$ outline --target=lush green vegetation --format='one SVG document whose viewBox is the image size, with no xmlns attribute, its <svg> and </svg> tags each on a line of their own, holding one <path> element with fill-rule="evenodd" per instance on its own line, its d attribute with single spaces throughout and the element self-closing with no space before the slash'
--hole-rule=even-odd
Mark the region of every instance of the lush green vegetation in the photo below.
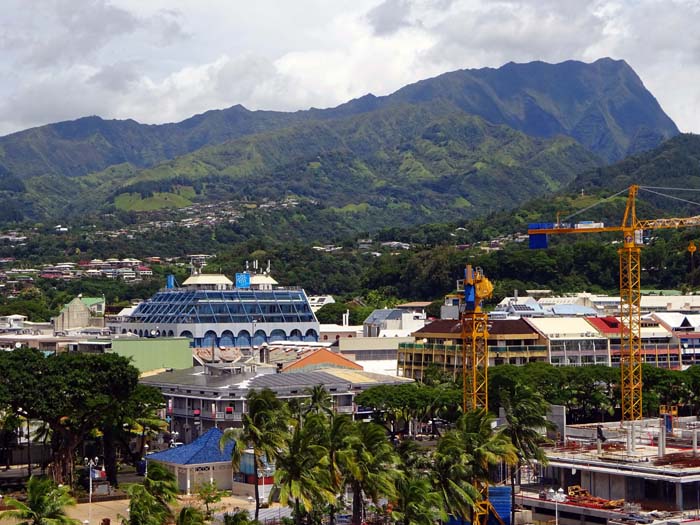
<svg viewBox="0 0 700 525">
<path fill-rule="evenodd" d="M 23 502 L 13 498 L 5 498 L 3 504 L 11 509 L 0 513 L 0 519 L 9 519 L 20 525 L 81 525 L 79 520 L 69 518 L 65 512 L 65 508 L 76 504 L 75 500 L 70 496 L 68 487 L 56 486 L 49 478 L 40 478 L 32 476 L 27 483 L 27 500 Z"/>
<path fill-rule="evenodd" d="M 127 451 L 132 429 L 140 433 L 147 422 L 155 419 L 154 413 L 162 404 L 162 397 L 159 391 L 138 384 L 138 370 L 129 364 L 129 360 L 113 354 L 60 354 L 47 357 L 38 350 L 22 348 L 11 352 L 0 352 L 0 359 L 0 412 L 16 414 L 21 410 L 23 417 L 45 423 L 51 446 L 51 474 L 55 483 L 67 483 L 72 486 L 76 481 L 74 466 L 77 450 L 86 443 L 92 431 L 98 431 L 103 435 L 105 467 L 109 481 L 117 485 L 116 470 L 117 446 Z"/>
<path fill-rule="evenodd" d="M 248 396 L 249 413 L 244 415 L 242 429 L 228 430 L 222 439 L 222 448 L 230 439 L 235 441 L 232 463 L 238 466 L 241 450 L 250 446 L 254 452 L 256 472 L 261 472 L 265 461 L 275 461 L 275 485 L 279 488 L 281 504 L 291 506 L 296 525 L 320 523 L 326 515 L 334 525 L 336 512 L 343 501 L 346 485 L 353 489 L 351 524 L 360 525 L 370 510 L 364 500 L 371 500 L 376 513 L 396 523 L 432 523 L 437 519 L 445 519 L 448 513 L 465 520 L 471 517 L 475 505 L 481 498 L 480 488 L 489 483 L 491 467 L 501 463 L 514 464 L 518 462 L 518 451 L 503 429 L 496 431 L 492 428 L 493 415 L 481 410 L 467 412 L 458 418 L 453 428 L 440 437 L 435 447 L 423 447 L 412 441 L 398 443 L 382 424 L 354 422 L 349 416 L 332 412 L 330 396 L 321 385 L 307 392 L 306 400 L 283 405 L 270 390 L 252 391 Z M 429 387 L 413 384 L 405 387 L 372 389 L 362 394 L 365 400 L 411 395 L 409 391 L 424 391 Z M 538 394 L 530 392 L 536 411 L 546 408 Z M 378 417 L 395 412 L 384 403 L 377 413 Z M 379 508 L 380 499 L 387 499 L 391 504 Z M 256 491 L 256 519 L 260 505 L 259 495 Z M 410 422 L 411 413 L 404 412 L 401 416 Z"/>
<path fill-rule="evenodd" d="M 600 366 L 572 367 L 558 367 L 545 363 L 530 363 L 523 366 L 501 365 L 489 369 L 489 407 L 496 413 L 501 406 L 517 420 L 519 410 L 526 406 L 527 392 L 516 398 L 522 389 L 536 391 L 549 403 L 566 406 L 568 420 L 572 423 L 588 423 L 619 419 L 619 368 Z M 438 418 L 453 421 L 461 401 L 461 378 L 455 384 L 449 376 L 443 376 L 438 368 L 428 370 L 423 384 L 411 384 L 394 387 L 381 386 L 369 389 L 356 398 L 358 405 L 374 409 L 377 417 L 391 433 L 407 433 L 409 420 L 426 424 Z M 669 370 L 645 365 L 643 369 L 644 393 L 644 416 L 651 417 L 658 415 L 660 405 L 679 405 L 683 414 L 700 414 L 700 366 L 693 366 L 684 371 Z M 534 414 L 540 409 L 531 407 Z"/>
</svg>

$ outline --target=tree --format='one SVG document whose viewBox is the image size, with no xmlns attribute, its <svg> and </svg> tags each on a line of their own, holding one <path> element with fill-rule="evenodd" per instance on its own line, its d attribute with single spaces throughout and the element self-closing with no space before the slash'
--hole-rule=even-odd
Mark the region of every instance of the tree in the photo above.
<svg viewBox="0 0 700 525">
<path fill-rule="evenodd" d="M 345 485 L 345 480 L 342 466 L 347 464 L 351 451 L 349 445 L 349 437 L 353 435 L 354 429 L 354 424 L 350 415 L 330 413 L 328 420 L 317 418 L 310 420 L 314 422 L 319 422 L 317 431 L 321 438 L 321 442 L 326 450 L 328 460 L 327 465 L 329 477 L 329 488 L 336 496 L 337 501 L 342 498 Z M 336 501 L 329 503 L 328 515 L 329 519 L 329 525 L 335 525 Z"/>
<path fill-rule="evenodd" d="M 176 522 L 176 525 L 205 525 L 205 517 L 203 513 L 198 508 L 190 506 L 183 507 L 178 515 Z"/>
<path fill-rule="evenodd" d="M 489 483 L 489 468 L 501 463 L 512 464 L 518 462 L 515 448 L 503 431 L 493 431 L 494 416 L 481 408 L 464 413 L 457 421 L 456 428 L 445 433 L 438 444 L 433 474 L 436 486 L 439 486 L 445 506 L 451 513 L 464 519 L 468 518 L 470 513 L 481 498 L 481 494 Z"/>
<path fill-rule="evenodd" d="M 332 414 L 332 399 L 330 395 L 323 385 L 319 384 L 305 390 L 305 394 L 309 395 L 309 400 L 306 409 L 306 414 L 313 413 L 318 414 L 323 413 L 328 414 Z"/>
<path fill-rule="evenodd" d="M 332 490 L 332 486 L 327 466 L 328 462 L 327 449 L 317 442 L 322 437 L 317 430 L 319 425 L 311 423 L 303 426 L 296 425 L 291 435 L 286 438 L 286 442 L 276 460 L 275 485 L 280 488 L 280 504 L 286 505 L 291 501 L 293 505 L 294 518 L 297 525 L 302 525 L 304 514 L 309 512 L 320 503 L 332 504 L 337 496 Z M 321 415 L 310 415 L 309 419 L 319 419 Z"/>
<path fill-rule="evenodd" d="M 458 433 L 453 430 L 443 435 L 438 442 L 437 448 L 433 456 L 433 466 L 430 472 L 432 483 L 441 498 L 443 507 L 452 515 L 463 520 L 469 519 L 470 514 L 476 503 L 480 498 L 480 493 L 473 483 L 473 477 L 469 463 L 470 459 L 465 450 L 464 445 Z"/>
<path fill-rule="evenodd" d="M 354 427 L 354 431 L 348 439 L 349 452 L 344 459 L 342 467 L 346 479 L 353 491 L 352 514 L 352 525 L 360 525 L 364 511 L 363 496 L 367 496 L 376 504 L 381 496 L 392 498 L 395 493 L 394 481 L 398 474 L 396 467 L 398 459 L 391 444 L 387 440 L 385 431 L 383 427 L 374 423 L 360 423 Z"/>
<path fill-rule="evenodd" d="M 240 510 L 232 514 L 230 513 L 225 513 L 223 517 L 223 521 L 224 525 L 251 525 L 258 522 L 251 520 L 250 516 L 246 510 Z"/>
<path fill-rule="evenodd" d="M 471 472 L 472 484 L 478 487 L 489 485 L 489 468 L 500 463 L 513 464 L 517 462 L 517 451 L 504 431 L 493 431 L 494 416 L 485 410 L 477 409 L 465 413 L 458 419 L 455 431 L 462 444 L 463 448 L 469 459 L 468 465 Z"/>
<path fill-rule="evenodd" d="M 522 468 L 526 464 L 532 466 L 535 461 L 542 465 L 546 465 L 549 461 L 541 446 L 547 439 L 540 434 L 540 430 L 554 429 L 554 424 L 546 418 L 549 406 L 541 394 L 520 383 L 515 383 L 512 388 L 502 393 L 502 407 L 505 413 L 506 424 L 503 433 L 509 437 L 516 450 L 517 458 L 517 468 L 511 468 L 511 523 L 514 523 L 515 501 L 515 488 L 516 472 L 520 477 Z"/>
<path fill-rule="evenodd" d="M 68 517 L 65 512 L 66 507 L 75 505 L 75 501 L 69 494 L 67 487 L 57 487 L 49 478 L 39 478 L 32 476 L 27 485 L 27 499 L 25 503 L 12 498 L 6 498 L 3 503 L 12 509 L 0 513 L 0 520 L 5 519 L 17 520 L 18 525 L 80 525 L 80 521 Z"/>
<path fill-rule="evenodd" d="M 55 483 L 73 482 L 73 463 L 78 447 L 93 429 L 98 428 L 106 413 L 128 400 L 138 383 L 138 370 L 131 365 L 127 359 L 114 354 L 89 354 L 65 353 L 46 357 L 37 350 L 22 348 L 11 352 L 5 352 L 0 355 L 0 367 L 4 372 L 0 377 L 0 397 L 8 399 L 7 405 L 14 411 L 22 408 L 32 420 L 42 420 L 50 427 L 52 453 L 51 470 Z"/>
<path fill-rule="evenodd" d="M 210 518 L 212 513 L 210 507 L 211 504 L 218 503 L 222 498 L 222 494 L 218 489 L 215 482 L 207 482 L 198 486 L 196 490 L 198 498 L 200 499 L 205 506 L 205 514 L 207 519 Z"/>
<path fill-rule="evenodd" d="M 262 469 L 264 461 L 274 461 L 284 445 L 288 430 L 289 417 L 286 406 L 276 397 L 275 393 L 268 389 L 250 391 L 247 397 L 248 412 L 242 416 L 242 428 L 230 428 L 225 430 L 220 443 L 222 451 L 230 441 L 234 443 L 231 460 L 234 470 L 239 469 L 242 452 L 248 447 L 253 448 L 255 477 L 257 478 Z M 255 520 L 259 518 L 260 500 L 259 488 L 256 482 L 255 487 L 255 499 L 256 503 Z"/>
<path fill-rule="evenodd" d="M 447 515 L 443 508 L 443 501 L 439 493 L 433 489 L 429 479 L 404 474 L 398 477 L 396 484 L 396 507 L 392 512 L 392 518 L 402 525 L 434 525 L 437 521 L 447 521 Z"/>
<path fill-rule="evenodd" d="M 175 475 L 159 463 L 152 462 L 148 467 L 148 471 L 143 484 L 145 489 L 156 501 L 160 505 L 164 515 L 171 517 L 172 514 L 168 505 L 176 500 L 178 490 Z"/>
<path fill-rule="evenodd" d="M 144 485 L 135 484 L 128 487 L 127 492 L 129 499 L 129 510 L 128 517 L 121 516 L 122 525 L 161 525 L 167 522 L 170 516 L 170 509 L 164 509 L 161 503 L 151 494 L 148 491 Z"/>
<path fill-rule="evenodd" d="M 99 427 L 103 435 L 105 467 L 107 478 L 113 485 L 118 485 L 117 472 L 117 443 L 121 443 L 123 450 L 129 451 L 129 442 L 136 434 L 140 436 L 140 450 L 133 457 L 134 462 L 143 458 L 143 447 L 145 443 L 145 435 L 156 430 L 164 430 L 168 424 L 157 416 L 157 410 L 163 406 L 163 397 L 161 392 L 154 387 L 138 384 L 131 392 L 127 400 L 122 403 L 115 404 L 104 411 Z"/>
</svg>

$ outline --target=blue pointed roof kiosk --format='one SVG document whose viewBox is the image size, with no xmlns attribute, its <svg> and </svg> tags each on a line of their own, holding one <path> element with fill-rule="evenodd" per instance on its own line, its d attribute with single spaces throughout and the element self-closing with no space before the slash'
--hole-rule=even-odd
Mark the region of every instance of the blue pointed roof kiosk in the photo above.
<svg viewBox="0 0 700 525">
<path fill-rule="evenodd" d="M 233 470 L 231 464 L 231 454 L 234 446 L 232 442 L 228 443 L 223 451 L 219 449 L 219 442 L 224 433 L 217 428 L 212 428 L 190 444 L 150 454 L 146 458 L 146 462 L 158 462 L 175 475 L 177 484 L 179 490 L 189 495 L 198 485 L 214 481 L 219 489 L 231 490 L 233 481 Z"/>
</svg>

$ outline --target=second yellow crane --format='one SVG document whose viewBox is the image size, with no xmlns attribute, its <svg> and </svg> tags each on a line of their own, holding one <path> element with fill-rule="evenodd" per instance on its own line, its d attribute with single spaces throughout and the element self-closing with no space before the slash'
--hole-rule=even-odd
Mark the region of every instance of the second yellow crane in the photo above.
<svg viewBox="0 0 700 525">
<path fill-rule="evenodd" d="M 641 324 L 641 293 L 640 289 L 641 273 L 640 254 L 645 230 L 667 229 L 694 226 L 700 226 L 700 215 L 682 218 L 668 218 L 645 220 L 638 219 L 636 215 L 636 199 L 639 189 L 647 190 L 658 195 L 666 196 L 654 190 L 675 190 L 679 188 L 663 188 L 633 185 L 628 188 L 627 202 L 621 226 L 606 227 L 602 223 L 588 222 L 573 224 L 532 224 L 528 230 L 531 248 L 547 248 L 547 235 L 552 234 L 579 234 L 601 232 L 622 232 L 622 247 L 618 250 L 620 271 L 621 362 L 621 405 L 623 421 L 634 421 L 642 418 L 642 363 Z"/>
</svg>

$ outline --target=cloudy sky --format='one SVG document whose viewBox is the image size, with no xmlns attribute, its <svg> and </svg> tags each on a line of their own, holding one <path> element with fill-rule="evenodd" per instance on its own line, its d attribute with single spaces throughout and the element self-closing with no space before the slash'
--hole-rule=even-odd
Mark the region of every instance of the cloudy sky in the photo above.
<svg viewBox="0 0 700 525">
<path fill-rule="evenodd" d="M 0 26 L 0 135 L 42 124 L 96 114 L 106 118 L 132 118 L 145 123 L 177 121 L 206 110 L 242 104 L 250 109 L 291 110 L 332 106 L 370 92 L 382 96 L 410 82 L 460 68 L 497 67 L 509 61 L 525 62 L 537 59 L 552 62 L 574 59 L 589 61 L 605 56 L 627 60 L 682 131 L 700 132 L 700 0 L 631 0 L 609 1 L 563 0 L 96 0 L 3 0 Z"/>
</svg>

